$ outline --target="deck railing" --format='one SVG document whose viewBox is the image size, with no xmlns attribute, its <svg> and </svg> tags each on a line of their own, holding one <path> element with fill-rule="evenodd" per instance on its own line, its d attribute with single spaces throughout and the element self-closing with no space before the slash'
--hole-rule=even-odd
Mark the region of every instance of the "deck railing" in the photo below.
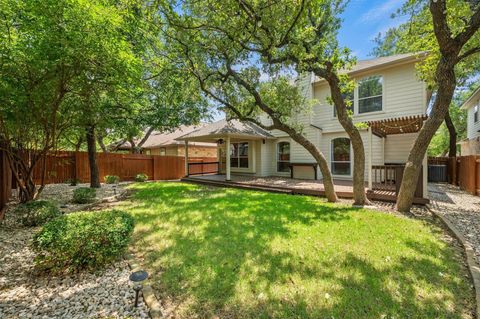
<svg viewBox="0 0 480 319">
<path fill-rule="evenodd" d="M 391 192 L 395 192 L 395 195 L 398 195 L 403 176 L 403 173 L 405 168 L 405 164 L 389 164 L 385 165 L 376 165 L 372 166 L 372 186 L 373 190 L 377 190 Z M 423 197 L 423 170 L 421 167 L 420 174 L 415 192 L 415 197 L 419 198 Z"/>
<path fill-rule="evenodd" d="M 376 165 L 372 166 L 372 186 L 374 190 L 391 191 L 397 193 L 400 182 L 403 174 L 404 166 L 403 164 L 390 164 L 388 165 Z"/>
<path fill-rule="evenodd" d="M 219 172 L 219 162 L 217 161 L 215 162 L 194 162 L 188 163 L 188 170 L 187 175 L 195 175 L 214 174 L 218 174 Z"/>
</svg>

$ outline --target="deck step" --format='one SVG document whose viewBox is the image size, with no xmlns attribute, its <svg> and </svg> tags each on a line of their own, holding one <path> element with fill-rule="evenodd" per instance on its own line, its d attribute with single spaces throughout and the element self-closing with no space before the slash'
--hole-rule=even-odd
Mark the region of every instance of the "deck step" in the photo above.
<svg viewBox="0 0 480 319">
<path fill-rule="evenodd" d="M 245 184 L 240 182 L 230 181 L 222 181 L 187 177 L 181 179 L 181 181 L 220 187 L 228 187 L 242 189 L 257 190 L 276 193 L 313 196 L 325 196 L 325 190 L 320 190 L 288 187 L 284 186 L 269 186 L 261 184 Z M 392 194 L 386 194 L 367 191 L 367 197 L 372 200 L 387 202 L 396 202 L 396 197 L 393 191 Z M 337 196 L 340 198 L 353 199 L 353 193 L 346 191 L 336 191 Z M 430 202 L 428 199 L 414 197 L 413 203 L 419 205 L 424 205 Z"/>
</svg>

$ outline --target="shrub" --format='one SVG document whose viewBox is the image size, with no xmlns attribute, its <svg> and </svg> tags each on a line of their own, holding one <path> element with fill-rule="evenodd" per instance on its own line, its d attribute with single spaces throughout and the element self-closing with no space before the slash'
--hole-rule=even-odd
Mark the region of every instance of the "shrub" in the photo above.
<svg viewBox="0 0 480 319">
<path fill-rule="evenodd" d="M 71 186 L 77 186 L 77 185 L 80 181 L 79 179 L 75 178 L 70 178 L 72 179 L 67 179 L 65 182 L 65 183 L 70 185 Z"/>
<path fill-rule="evenodd" d="M 33 236 L 33 249 L 37 254 L 35 261 L 37 267 L 55 272 L 72 272 L 83 268 L 94 269 L 106 265 L 124 254 L 130 241 L 134 226 L 134 220 L 127 212 L 113 210 L 109 211 L 85 212 L 69 214 L 46 223 L 38 233 Z"/>
<path fill-rule="evenodd" d="M 28 226 L 37 226 L 42 225 L 50 220 L 62 215 L 62 213 L 55 203 L 45 200 L 37 200 L 21 204 L 15 208 L 13 213 L 21 216 L 21 220 L 23 225 Z"/>
<path fill-rule="evenodd" d="M 119 176 L 113 175 L 106 175 L 104 178 L 106 184 L 115 184 L 119 183 L 120 180 Z"/>
<path fill-rule="evenodd" d="M 137 182 L 146 182 L 144 181 L 148 180 L 148 176 L 146 174 L 142 173 L 136 175 L 134 180 Z"/>
<path fill-rule="evenodd" d="M 96 189 L 92 188 L 85 187 L 81 187 L 76 189 L 75 189 L 73 193 L 73 202 L 80 204 L 90 203 L 90 202 L 94 201 L 94 200 L 96 196 Z"/>
</svg>

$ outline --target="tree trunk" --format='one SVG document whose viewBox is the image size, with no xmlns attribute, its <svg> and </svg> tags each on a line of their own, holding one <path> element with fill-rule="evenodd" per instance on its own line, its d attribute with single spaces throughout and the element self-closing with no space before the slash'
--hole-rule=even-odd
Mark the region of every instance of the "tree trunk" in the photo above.
<svg viewBox="0 0 480 319">
<path fill-rule="evenodd" d="M 8 162 L 12 173 L 12 177 L 16 180 L 18 194 L 18 198 L 21 203 L 25 203 L 33 200 L 37 197 L 36 187 L 31 174 L 28 174 L 34 170 L 33 169 L 38 162 L 34 160 L 31 160 L 30 156 L 29 151 L 24 152 L 16 150 L 9 148 L 6 153 Z"/>
<path fill-rule="evenodd" d="M 353 150 L 353 185 L 354 205 L 366 205 L 370 204 L 365 191 L 365 153 L 362 139 L 359 131 L 353 122 L 347 111 L 347 106 L 340 90 L 340 82 L 336 74 L 329 70 L 328 69 L 326 74 L 320 72 L 316 75 L 323 77 L 329 83 L 332 99 L 335 105 L 338 120 L 350 138 Z"/>
<path fill-rule="evenodd" d="M 451 157 L 455 157 L 457 152 L 457 146 L 456 148 L 457 138 L 457 133 L 455 127 L 451 118 L 449 112 L 447 112 L 445 118 L 445 123 L 448 129 L 449 133 L 449 149 L 448 156 Z"/>
<path fill-rule="evenodd" d="M 108 153 L 107 147 L 105 145 L 103 141 L 103 135 L 98 134 L 100 135 L 97 136 L 97 140 L 100 147 L 104 153 Z"/>
<path fill-rule="evenodd" d="M 95 125 L 91 125 L 86 128 L 86 136 L 88 155 L 90 171 L 90 188 L 101 188 L 99 177 L 99 171 L 96 159 L 97 158 L 96 151 Z"/>
<path fill-rule="evenodd" d="M 410 152 L 405 168 L 401 185 L 396 204 L 397 211 L 408 212 L 412 204 L 423 160 L 429 144 L 435 133 L 444 120 L 449 108 L 456 85 L 456 78 L 454 68 L 455 64 L 453 59 L 448 59 L 444 57 L 439 62 L 436 72 L 436 78 L 438 86 L 437 97 L 433 105 L 431 114 L 422 127 L 416 140 Z"/>
<path fill-rule="evenodd" d="M 75 145 L 75 151 L 78 152 L 79 152 L 81 147 L 83 143 L 83 138 L 84 137 L 80 136 L 76 144 Z"/>
</svg>

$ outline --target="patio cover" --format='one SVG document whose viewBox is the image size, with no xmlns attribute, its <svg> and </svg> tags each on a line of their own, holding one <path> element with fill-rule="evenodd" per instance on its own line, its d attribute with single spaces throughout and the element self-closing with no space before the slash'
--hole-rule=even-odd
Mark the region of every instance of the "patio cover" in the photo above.
<svg viewBox="0 0 480 319">
<path fill-rule="evenodd" d="M 273 139 L 275 137 L 267 131 L 261 128 L 257 125 L 249 122 L 244 122 L 237 120 L 229 120 L 223 119 L 200 128 L 189 133 L 181 136 L 175 140 L 186 141 L 216 142 L 227 137 L 238 139 Z"/>
<path fill-rule="evenodd" d="M 225 142 L 225 149 L 230 150 L 231 139 L 256 140 L 275 139 L 275 137 L 271 134 L 257 125 L 249 122 L 244 122 L 237 120 L 228 120 L 224 119 L 205 126 L 182 136 L 176 139 L 177 140 L 185 142 L 185 170 L 187 178 L 189 174 L 188 153 L 188 143 L 192 141 L 210 142 L 221 143 Z M 227 150 L 225 159 L 226 169 L 226 180 L 229 181 L 231 177 L 230 156 L 232 155 Z M 255 151 L 252 154 L 252 164 L 255 165 Z"/>
<path fill-rule="evenodd" d="M 423 121 L 429 117 L 423 113 L 422 115 L 418 115 L 403 117 L 393 118 L 371 121 L 366 121 L 367 125 L 371 128 L 373 134 L 379 137 L 385 137 L 388 135 L 399 134 L 414 133 L 419 131 L 423 125 Z"/>
</svg>

